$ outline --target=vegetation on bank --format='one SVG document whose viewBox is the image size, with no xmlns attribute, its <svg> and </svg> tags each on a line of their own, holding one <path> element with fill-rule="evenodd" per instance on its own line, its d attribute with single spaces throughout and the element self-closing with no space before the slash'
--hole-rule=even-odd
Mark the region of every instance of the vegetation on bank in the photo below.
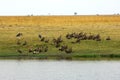
<svg viewBox="0 0 120 80">
<path fill-rule="evenodd" d="M 0 17 L 0 35 L 1 33 L 0 40 L 0 58 L 26 58 L 49 59 L 53 58 L 58 59 L 76 59 L 83 58 L 87 59 L 91 58 L 95 59 L 104 58 L 120 58 L 120 22 L 119 24 L 120 19 L 118 15 L 117 17 L 115 16 L 56 16 L 58 17 L 52 16 L 46 16 L 37 17 L 32 16 L 34 17 Z M 70 34 L 74 33 L 77 34 L 81 32 L 86 33 L 87 38 L 91 34 L 95 36 L 98 34 L 100 35 L 100 38 L 96 40 L 92 40 L 86 39 L 87 40 L 82 40 L 78 38 L 73 39 L 75 38 L 67 39 L 68 38 L 70 38 Z M 45 47 L 47 51 L 39 53 L 40 54 L 33 54 L 33 52 L 29 53 L 29 49 L 34 49 L 41 45 L 44 45 L 44 49 L 45 51 Z M 56 46 L 57 45 L 56 42 L 52 46 L 53 40 L 54 39 L 56 39 L 61 36 L 62 41 L 64 42 L 61 42 L 59 47 L 57 49 Z M 67 45 L 68 49 L 70 49 L 71 47 L 72 50 L 69 55 L 66 51 L 59 51 L 62 50 L 62 45 Z M 45 41 L 41 41 L 42 38 L 38 38 L 40 33 L 42 37 L 45 37 Z M 17 36 L 18 33 L 22 33 L 22 36 L 20 37 Z M 108 38 L 111 40 L 106 40 Z M 19 50 L 23 52 L 22 53 L 20 52 L 19 51 Z M 67 37 L 66 36 L 69 34 L 69 36 Z M 47 49 L 48 46 L 48 51 Z"/>
</svg>

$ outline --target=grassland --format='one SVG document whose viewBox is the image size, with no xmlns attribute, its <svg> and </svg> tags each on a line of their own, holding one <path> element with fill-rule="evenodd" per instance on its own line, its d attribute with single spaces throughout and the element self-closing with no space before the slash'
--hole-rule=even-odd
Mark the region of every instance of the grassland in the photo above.
<svg viewBox="0 0 120 80">
<path fill-rule="evenodd" d="M 101 59 L 112 58 L 110 59 L 116 58 L 120 59 L 120 16 L 118 15 L 111 15 L 105 16 L 107 15 L 99 16 L 94 16 L 90 15 L 92 16 L 1 16 L 0 19 L 0 58 L 37 58 L 41 59 L 45 58 L 70 59 L 80 59 L 84 58 L 87 59 Z M 73 40 L 68 40 L 64 37 L 67 33 L 71 33 L 73 32 L 83 32 L 95 34 L 100 34 L 102 38 L 102 41 L 99 42 L 95 41 L 87 40 L 83 41 L 82 40 L 80 44 L 75 44 L 69 43 Z M 39 41 L 38 36 L 38 34 L 41 34 L 46 37 L 50 39 L 51 42 L 53 37 L 57 37 L 61 35 L 64 41 L 62 44 L 66 44 L 72 47 L 73 48 L 73 52 L 70 54 L 66 54 L 65 52 L 61 52 L 53 46 L 51 44 L 47 44 Z M 39 44 L 44 44 L 49 46 L 49 48 L 48 52 L 44 53 L 36 54 L 28 53 L 28 48 L 34 47 Z M 16 43 L 17 40 L 16 35 L 19 32 L 23 33 L 22 41 L 24 41 L 26 40 L 28 44 L 25 46 L 18 46 Z M 23 54 L 19 54 L 16 50 L 19 49 L 23 50 L 24 53 Z M 104 39 L 108 36 L 112 37 L 110 41 L 107 41 Z"/>
</svg>

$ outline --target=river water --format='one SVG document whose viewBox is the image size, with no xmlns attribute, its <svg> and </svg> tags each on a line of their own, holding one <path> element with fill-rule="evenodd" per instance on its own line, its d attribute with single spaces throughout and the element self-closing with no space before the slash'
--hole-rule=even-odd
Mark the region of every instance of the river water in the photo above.
<svg viewBox="0 0 120 80">
<path fill-rule="evenodd" d="M 62 61 L 42 60 L 0 60 L 0 80 L 120 80 L 120 61 L 68 61 L 60 60 Z"/>
</svg>

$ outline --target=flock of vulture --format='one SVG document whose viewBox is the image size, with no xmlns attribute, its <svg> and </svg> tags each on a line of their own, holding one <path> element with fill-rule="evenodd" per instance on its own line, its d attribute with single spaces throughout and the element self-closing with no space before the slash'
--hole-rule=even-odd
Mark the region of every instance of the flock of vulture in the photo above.
<svg viewBox="0 0 120 80">
<path fill-rule="evenodd" d="M 52 45 L 60 51 L 64 52 L 68 54 L 71 54 L 73 51 L 72 47 L 70 47 L 67 45 L 62 45 L 62 41 L 63 43 L 64 41 L 62 38 L 62 36 L 56 37 L 58 38 L 53 38 L 51 42 L 48 38 L 47 38 L 43 36 L 40 34 L 38 35 L 39 41 L 43 42 L 47 44 L 51 43 Z M 74 33 L 76 32 L 72 33 L 65 34 L 67 35 L 65 36 L 67 40 L 74 39 L 74 41 L 70 42 L 73 44 L 82 42 L 80 41 L 82 40 L 90 40 L 101 41 L 101 37 L 100 34 L 94 35 L 96 34 L 91 34 L 87 35 L 87 34 L 82 32 L 78 33 Z M 39 54 L 39 53 L 48 52 L 49 47 L 46 45 L 41 45 L 39 46 L 38 46 L 33 49 L 32 48 L 28 49 L 28 53 Z M 22 44 L 20 40 L 21 36 L 23 36 L 23 34 L 22 33 L 18 33 L 16 36 L 16 38 L 20 38 L 17 40 L 17 45 L 22 45 L 23 46 L 27 45 L 27 41 L 24 41 Z M 21 54 L 24 52 L 20 49 L 18 49 L 17 52 Z M 105 39 L 107 40 L 111 40 L 110 36 L 109 36 Z"/>
</svg>

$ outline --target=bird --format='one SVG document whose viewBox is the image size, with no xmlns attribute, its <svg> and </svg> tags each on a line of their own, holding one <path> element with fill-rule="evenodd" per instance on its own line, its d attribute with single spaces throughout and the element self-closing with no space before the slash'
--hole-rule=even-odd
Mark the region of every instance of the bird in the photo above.
<svg viewBox="0 0 120 80">
<path fill-rule="evenodd" d="M 60 47 L 60 43 L 58 43 L 56 44 L 55 45 L 56 48 Z"/>
<path fill-rule="evenodd" d="M 29 51 L 29 53 L 33 52 L 33 50 L 31 48 L 27 51 Z"/>
<path fill-rule="evenodd" d="M 105 39 L 107 40 L 111 40 L 110 36 L 109 36 Z"/>
<path fill-rule="evenodd" d="M 41 41 L 44 41 L 45 39 L 45 37 L 43 37 L 42 36 Z"/>
<path fill-rule="evenodd" d="M 22 50 L 18 49 L 17 52 L 19 52 L 21 55 L 23 53 Z"/>
<path fill-rule="evenodd" d="M 18 39 L 17 44 L 18 45 L 22 44 L 21 43 Z"/>
<path fill-rule="evenodd" d="M 41 38 L 43 37 L 39 34 L 38 37 Z"/>
<path fill-rule="evenodd" d="M 23 46 L 27 45 L 27 41 L 26 40 L 23 44 Z"/>
<path fill-rule="evenodd" d="M 72 48 L 69 48 L 65 49 L 65 52 L 68 54 L 72 53 Z"/>
<path fill-rule="evenodd" d="M 49 41 L 49 39 L 47 39 L 46 38 L 45 43 L 48 43 Z"/>
<path fill-rule="evenodd" d="M 48 46 L 46 46 L 44 50 L 44 52 L 47 52 L 48 50 Z"/>
<path fill-rule="evenodd" d="M 19 37 L 23 35 L 22 33 L 19 33 L 15 36 L 18 37 Z"/>
<path fill-rule="evenodd" d="M 76 43 L 80 43 L 80 39 L 79 37 L 76 41 Z"/>
<path fill-rule="evenodd" d="M 69 47 L 66 45 L 65 45 L 61 46 L 62 47 L 58 50 L 60 51 L 64 51 Z"/>
</svg>

